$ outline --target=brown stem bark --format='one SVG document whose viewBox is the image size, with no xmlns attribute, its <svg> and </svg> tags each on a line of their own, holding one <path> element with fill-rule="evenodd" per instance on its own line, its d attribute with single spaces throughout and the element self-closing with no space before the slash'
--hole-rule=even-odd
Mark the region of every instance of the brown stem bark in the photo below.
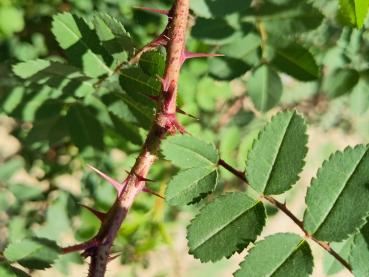
<svg viewBox="0 0 369 277">
<path fill-rule="evenodd" d="M 117 198 L 117 200 L 109 211 L 98 233 L 95 238 L 98 242 L 97 246 L 88 250 L 85 254 L 91 256 L 91 260 L 88 277 L 103 277 L 105 274 L 111 247 L 116 236 L 137 194 L 142 191 L 145 185 L 145 181 L 139 180 L 138 176 L 146 178 L 151 167 L 156 159 L 156 154 L 160 146 L 161 141 L 164 136 L 169 133 L 167 128 L 168 114 L 175 114 L 178 81 L 181 64 L 182 53 L 185 46 L 186 33 L 189 11 L 189 0 L 177 0 L 172 10 L 173 16 L 167 28 L 169 28 L 169 39 L 167 47 L 167 63 L 163 83 L 172 84 L 172 89 L 170 95 L 163 84 L 162 101 L 159 102 L 158 107 L 153 124 L 150 130 L 140 153 L 136 160 L 135 164 L 126 180 L 126 187 Z"/>
<path fill-rule="evenodd" d="M 341 256 L 337 252 L 332 249 L 328 243 L 319 240 L 315 238 L 305 230 L 304 226 L 302 221 L 297 218 L 287 207 L 286 204 L 280 202 L 274 198 L 270 196 L 262 195 L 261 197 L 273 205 L 281 211 L 291 219 L 304 233 L 306 238 L 310 238 L 311 240 L 315 242 L 326 251 L 330 254 L 349 271 L 352 272 L 351 265 Z M 239 171 L 232 166 L 223 160 L 221 158 L 217 164 L 221 166 L 248 185 L 249 184 L 244 172 Z"/>
</svg>

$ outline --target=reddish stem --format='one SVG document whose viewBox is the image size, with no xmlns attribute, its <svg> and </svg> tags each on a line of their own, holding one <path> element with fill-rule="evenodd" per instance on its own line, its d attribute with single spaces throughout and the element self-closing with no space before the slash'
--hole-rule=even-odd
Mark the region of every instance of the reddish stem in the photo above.
<svg viewBox="0 0 369 277">
<path fill-rule="evenodd" d="M 304 227 L 303 222 L 296 217 L 287 207 L 286 204 L 280 202 L 271 196 L 262 195 L 261 197 L 263 198 L 276 207 L 291 219 L 304 233 L 307 238 L 309 238 L 315 242 L 330 254 L 348 270 L 352 273 L 352 269 L 349 263 L 335 251 L 330 247 L 330 245 L 325 242 L 319 240 L 314 237 L 306 231 Z M 243 181 L 247 185 L 249 185 L 245 173 L 238 170 L 233 167 L 229 164 L 224 161 L 225 160 L 220 159 L 218 164 Z"/>
<path fill-rule="evenodd" d="M 171 131 L 168 127 L 168 121 L 167 114 L 175 114 L 176 110 L 176 102 L 178 81 L 181 64 L 181 57 L 184 48 L 189 11 L 189 0 L 177 0 L 171 10 L 173 16 L 170 20 L 165 32 L 168 31 L 167 54 L 167 63 L 163 81 L 172 84 L 171 92 L 166 91 L 164 85 L 162 91 L 161 100 L 155 116 L 155 119 L 140 153 L 125 182 L 126 186 L 119 194 L 116 201 L 107 214 L 95 239 L 100 242 L 96 247 L 89 249 L 88 253 L 91 258 L 91 260 L 88 277 L 103 277 L 106 271 L 106 267 L 109 260 L 111 247 L 116 236 L 137 194 L 145 189 L 145 182 L 143 178 L 147 178 L 148 173 L 152 165 L 156 159 L 156 154 L 160 146 L 161 140 Z M 140 54 L 137 54 L 134 59 L 138 58 Z M 147 48 L 151 48 L 150 44 Z M 146 49 L 144 48 L 141 53 Z"/>
</svg>

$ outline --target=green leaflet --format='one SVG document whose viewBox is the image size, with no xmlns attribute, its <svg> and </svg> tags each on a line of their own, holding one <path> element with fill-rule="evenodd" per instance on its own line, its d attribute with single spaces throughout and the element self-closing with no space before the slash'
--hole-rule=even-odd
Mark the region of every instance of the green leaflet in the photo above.
<svg viewBox="0 0 369 277">
<path fill-rule="evenodd" d="M 359 74 L 356 70 L 344 68 L 339 68 L 330 73 L 323 83 L 323 91 L 331 98 L 338 97 L 351 92 L 351 90 L 355 87 L 359 80 Z"/>
<path fill-rule="evenodd" d="M 249 243 L 255 241 L 256 237 L 260 234 L 265 223 L 265 210 L 263 205 L 260 201 L 252 199 L 244 193 L 236 192 L 234 193 L 227 193 L 219 197 L 201 209 L 200 213 L 193 219 L 187 230 L 187 236 L 189 249 L 189 253 L 204 262 L 212 261 L 213 262 L 225 257 L 231 256 L 234 252 L 243 250 Z"/>
<path fill-rule="evenodd" d="M 233 274 L 236 277 L 250 276 L 255 277 L 268 277 L 266 276 L 281 277 L 289 276 L 298 277 L 302 277 L 309 276 L 313 270 L 313 257 L 308 243 L 299 236 L 291 233 L 280 233 L 267 237 L 263 240 L 256 243 L 244 260 L 240 265 L 240 269 Z"/>
<path fill-rule="evenodd" d="M 101 45 L 98 37 L 96 33 L 87 23 L 83 18 L 67 13 L 61 13 L 53 16 L 52 27 L 52 31 L 61 48 L 63 48 L 69 59 L 72 64 L 82 69 L 84 73 L 88 76 L 95 78 L 106 74 L 111 75 L 114 71 L 109 67 L 113 63 L 113 59 Z"/>
<path fill-rule="evenodd" d="M 218 173 L 215 167 L 197 167 L 181 171 L 175 176 L 172 179 L 169 183 L 165 194 L 165 198 L 168 203 L 172 205 L 185 205 L 193 202 L 196 198 L 201 197 L 201 198 L 214 190 L 217 184 Z"/>
<path fill-rule="evenodd" d="M 94 116 L 86 107 L 79 105 L 74 105 L 69 108 L 66 118 L 68 129 L 70 133 L 72 140 L 78 148 L 83 149 L 86 147 L 90 146 L 94 148 L 102 149 L 104 147 L 103 138 L 103 130 L 99 122 Z"/>
<path fill-rule="evenodd" d="M 368 13 L 369 4 L 369 0 L 339 0 L 340 8 L 340 14 L 345 24 L 358 28 L 362 28 Z"/>
<path fill-rule="evenodd" d="M 163 76 L 165 68 L 165 63 L 166 57 L 164 53 L 160 51 L 148 51 L 150 52 L 146 52 L 140 57 L 139 64 L 143 71 L 147 74 L 151 76 L 155 76 L 160 75 L 158 76 Z"/>
<path fill-rule="evenodd" d="M 328 275 L 333 275 L 339 272 L 344 269 L 343 265 L 338 261 L 330 254 L 327 251 L 324 255 L 323 264 L 325 273 Z M 353 235 L 346 240 L 342 242 L 336 242 L 330 243 L 331 248 L 335 250 L 341 257 L 347 261 L 350 253 L 351 248 L 353 244 Z"/>
<path fill-rule="evenodd" d="M 275 56 L 272 62 L 278 69 L 301 81 L 310 81 L 315 80 L 320 76 L 320 71 L 312 54 L 306 49 L 297 43 L 293 43 L 284 48 L 279 48 L 275 49 Z"/>
<path fill-rule="evenodd" d="M 248 156 L 246 170 L 249 183 L 255 190 L 266 195 L 275 194 L 280 194 L 288 190 L 299 179 L 298 175 L 304 167 L 304 158 L 307 152 L 307 143 L 306 126 L 303 118 L 295 112 L 279 112 L 260 134 Z"/>
<path fill-rule="evenodd" d="M 148 75 L 140 68 L 136 66 L 131 66 L 133 67 L 126 68 L 121 71 L 120 79 L 120 84 L 123 89 L 130 95 L 138 94 L 149 95 L 154 95 L 152 96 L 158 95 L 161 91 L 161 84 L 159 80 L 155 77 Z M 146 100 L 150 100 L 149 98 Z"/>
<path fill-rule="evenodd" d="M 209 72 L 211 76 L 215 79 L 225 81 L 232 80 L 243 75 L 244 74 L 251 68 L 248 64 L 241 60 L 229 57 L 216 57 L 209 60 Z"/>
<path fill-rule="evenodd" d="M 46 239 L 40 238 L 28 238 L 18 242 L 12 243 L 8 245 L 4 252 L 4 256 L 10 261 L 14 262 L 15 261 L 27 268 L 34 269 L 42 269 L 49 268 L 54 263 L 58 256 L 60 251 L 58 247 L 55 242 Z"/>
<path fill-rule="evenodd" d="M 76 68 L 72 66 L 58 62 L 38 59 L 19 63 L 13 66 L 13 70 L 16 75 L 32 83 L 43 84 L 49 86 L 49 87 L 58 89 L 62 91 L 67 95 L 71 95 L 73 94 L 78 97 L 83 97 L 93 92 L 94 90 L 93 83 L 94 83 L 93 79 L 84 75 Z"/>
<path fill-rule="evenodd" d="M 168 137 L 162 144 L 161 148 L 162 152 L 166 159 L 170 160 L 173 164 L 181 168 L 209 167 L 213 167 L 217 164 L 219 157 L 214 145 L 205 142 L 188 135 L 175 135 L 177 136 Z"/>
<path fill-rule="evenodd" d="M 304 216 L 304 226 L 306 230 L 319 240 L 330 241 L 341 241 L 358 230 L 364 223 L 369 211 L 369 192 L 368 188 L 369 180 L 369 173 L 368 169 L 369 159 L 369 155 L 368 146 L 360 145 L 354 148 L 348 147 L 342 152 L 337 152 L 330 157 L 329 160 L 325 161 L 317 173 L 317 177 L 313 179 L 307 193 L 305 202 L 307 206 Z"/>
<path fill-rule="evenodd" d="M 281 80 L 277 72 L 267 65 L 263 65 L 257 69 L 253 73 L 247 82 L 247 86 L 248 92 L 256 108 L 261 111 L 265 112 L 272 108 L 279 103 L 282 93 L 283 88 Z"/>
<path fill-rule="evenodd" d="M 209 0 L 198 0 L 196 1 L 191 1 L 190 7 L 197 15 L 202 16 L 207 18 L 214 17 L 223 17 L 226 15 L 239 12 L 247 9 L 250 5 L 251 1 L 249 0 L 233 0 L 231 6 L 227 0 L 207 1 Z"/>
<path fill-rule="evenodd" d="M 196 39 L 200 39 L 209 44 L 217 44 L 215 45 L 225 44 L 232 41 L 236 36 L 236 32 L 235 28 L 228 23 L 224 18 L 210 18 L 208 19 L 200 17 L 196 19 L 196 23 L 191 31 L 191 35 Z"/>
<path fill-rule="evenodd" d="M 314 8 L 311 4 L 304 2 L 294 1 L 293 3 L 283 6 L 273 5 L 269 3 L 266 3 L 258 8 L 254 13 L 261 18 L 265 25 L 267 33 L 278 39 L 282 36 L 296 34 L 304 32 L 317 28 L 321 23 L 323 19 L 323 16 L 318 9 Z"/>
<path fill-rule="evenodd" d="M 129 34 L 125 29 L 121 22 L 107 14 L 102 12 L 96 14 L 93 19 L 95 29 L 103 47 L 105 48 L 108 53 L 114 57 L 115 67 L 125 61 L 134 53 L 135 47 L 134 43 L 131 38 Z"/>
<path fill-rule="evenodd" d="M 353 270 L 353 274 L 357 277 L 365 277 L 369 276 L 369 262 L 368 264 L 369 258 L 369 222 L 361 230 L 361 231 L 355 235 L 353 244 L 351 250 L 349 260 Z"/>
<path fill-rule="evenodd" d="M 23 271 L 15 267 L 14 267 L 7 263 L 0 263 L 0 276 L 5 277 L 31 277 L 30 275 Z"/>
<path fill-rule="evenodd" d="M 161 148 L 163 155 L 175 165 L 186 170 L 182 170 L 169 182 L 166 192 L 166 199 L 170 205 L 184 205 L 201 199 L 214 190 L 217 184 L 218 176 L 217 165 L 218 159 L 218 153 L 214 146 L 188 135 L 178 135 L 176 136 L 168 137 L 162 144 Z"/>
</svg>

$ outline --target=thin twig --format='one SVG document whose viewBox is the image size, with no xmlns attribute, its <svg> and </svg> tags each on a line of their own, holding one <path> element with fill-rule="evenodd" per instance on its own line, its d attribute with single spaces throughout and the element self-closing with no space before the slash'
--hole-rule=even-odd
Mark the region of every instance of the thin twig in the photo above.
<svg viewBox="0 0 369 277">
<path fill-rule="evenodd" d="M 285 203 L 280 202 L 271 196 L 262 195 L 261 198 L 263 198 L 276 207 L 291 219 L 304 233 L 306 238 L 309 238 L 315 242 L 331 255 L 348 270 L 352 273 L 352 268 L 350 264 L 341 256 L 334 250 L 332 249 L 328 243 L 318 240 L 306 231 L 303 224 L 303 221 L 299 220 L 287 207 Z M 221 158 L 217 164 L 221 166 L 237 177 L 248 185 L 249 184 L 244 172 L 240 171 L 236 169 L 232 166 L 224 161 Z"/>
</svg>

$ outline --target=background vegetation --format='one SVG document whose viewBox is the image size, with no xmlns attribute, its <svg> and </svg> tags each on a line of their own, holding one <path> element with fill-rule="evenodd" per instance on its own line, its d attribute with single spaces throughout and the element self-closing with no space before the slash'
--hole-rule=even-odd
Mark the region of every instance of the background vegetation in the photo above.
<svg viewBox="0 0 369 277">
<path fill-rule="evenodd" d="M 100 80 L 131 54 L 130 49 L 139 48 L 161 33 L 167 18 L 132 8 L 138 6 L 169 8 L 172 1 L 110 0 L 39 1 L 1 0 L 0 5 L 0 216 L 0 253 L 10 244 L 32 236 L 55 240 L 62 246 L 89 239 L 99 228 L 99 221 L 79 204 L 85 204 L 106 212 L 115 198 L 115 191 L 88 169 L 86 164 L 91 164 L 122 181 L 136 158 L 152 118 L 152 106 L 142 93 L 155 94 L 161 84 L 152 77 L 162 73 L 165 64 L 163 49 L 144 56 L 138 67 L 126 68 L 121 73 L 100 84 Z M 253 141 L 270 117 L 281 109 L 294 108 L 304 114 L 311 127 L 312 147 L 307 162 L 309 170 L 293 191 L 279 198 L 291 201 L 304 192 L 311 174 L 331 152 L 348 144 L 369 141 L 369 62 L 369 37 L 364 20 L 366 14 L 357 16 L 344 1 L 325 1 L 267 0 L 253 1 L 241 0 L 224 1 L 193 0 L 188 46 L 191 51 L 221 53 L 226 56 L 210 59 L 192 60 L 185 64 L 181 75 L 179 102 L 181 108 L 199 120 L 180 115 L 181 121 L 192 135 L 216 143 L 222 158 L 237 168 L 242 168 Z M 186 252 L 184 228 L 198 207 L 180 208 L 167 205 L 162 199 L 142 194 L 137 199 L 115 243 L 114 251 L 121 254 L 108 274 L 112 276 L 142 275 L 151 276 L 167 276 L 228 275 L 235 269 L 240 256 L 212 265 L 198 265 Z M 81 34 L 79 47 L 63 49 L 64 32 L 56 29 L 64 19 L 60 12 L 71 12 L 86 19 L 79 26 Z M 105 29 L 100 18 L 119 18 L 134 43 L 123 34 L 118 38 L 125 51 L 115 52 L 117 44 L 98 44 L 107 41 L 99 31 Z M 158 181 L 150 184 L 151 189 L 164 194 L 168 182 L 177 170 L 161 158 L 151 171 L 150 178 Z M 78 277 L 85 268 L 74 266 L 83 262 L 76 253 L 59 257 L 55 268 L 67 276 L 71 267 Z M 216 193 L 240 189 L 240 182 L 223 170 Z M 107 63 L 107 72 L 101 71 L 90 61 L 80 59 L 88 52 L 80 48 L 86 45 Z M 341 266 L 327 257 L 324 264 L 326 274 L 340 272 Z M 277 215 L 274 219 L 278 230 L 290 231 L 292 227 L 288 221 Z M 336 246 L 343 256 L 348 255 L 349 241 Z M 299 215 L 303 211 L 304 203 L 296 203 L 291 206 Z M 276 211 L 270 207 L 268 216 L 273 217 Z M 322 265 L 313 274 L 323 274 Z M 51 271 L 45 271 L 44 276 L 50 276 Z M 273 232 L 267 229 L 263 235 Z M 31 270 L 45 267 L 40 265 Z"/>
</svg>

